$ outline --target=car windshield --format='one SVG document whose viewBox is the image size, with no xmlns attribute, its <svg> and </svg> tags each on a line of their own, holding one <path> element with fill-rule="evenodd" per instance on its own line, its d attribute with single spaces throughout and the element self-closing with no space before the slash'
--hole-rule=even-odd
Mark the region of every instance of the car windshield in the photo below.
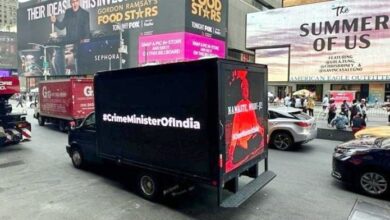
<svg viewBox="0 0 390 220">
<path fill-rule="evenodd" d="M 291 112 L 293 113 L 289 113 L 291 114 L 300 120 L 308 120 L 312 118 L 308 115 L 304 113 L 300 112 Z"/>
</svg>

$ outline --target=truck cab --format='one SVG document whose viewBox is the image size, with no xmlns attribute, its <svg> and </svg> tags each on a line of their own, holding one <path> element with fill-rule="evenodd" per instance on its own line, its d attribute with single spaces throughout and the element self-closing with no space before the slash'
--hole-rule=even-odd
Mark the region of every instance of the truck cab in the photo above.
<svg viewBox="0 0 390 220">
<path fill-rule="evenodd" d="M 96 157 L 97 152 L 96 147 L 96 129 L 95 116 L 95 112 L 92 112 L 86 117 L 80 125 L 71 129 L 69 133 L 68 140 L 68 144 L 66 148 L 68 153 L 72 160 L 73 165 L 77 168 L 81 168 L 85 165 L 86 161 L 91 162 L 97 161 L 97 155 Z"/>
</svg>

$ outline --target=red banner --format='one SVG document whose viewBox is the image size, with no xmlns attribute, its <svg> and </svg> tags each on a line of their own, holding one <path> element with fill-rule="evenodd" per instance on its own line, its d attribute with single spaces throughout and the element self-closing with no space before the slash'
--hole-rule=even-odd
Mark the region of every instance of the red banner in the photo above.
<svg viewBox="0 0 390 220">
<path fill-rule="evenodd" d="M 348 104 L 351 104 L 352 102 L 355 98 L 356 91 L 330 91 L 330 97 L 334 99 L 337 106 L 339 106 L 344 102 L 342 101 L 346 100 Z"/>
</svg>

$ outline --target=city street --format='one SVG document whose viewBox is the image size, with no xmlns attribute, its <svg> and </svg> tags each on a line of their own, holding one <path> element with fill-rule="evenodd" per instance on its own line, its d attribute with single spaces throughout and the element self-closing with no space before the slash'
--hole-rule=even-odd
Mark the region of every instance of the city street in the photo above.
<svg viewBox="0 0 390 220">
<path fill-rule="evenodd" d="M 390 207 L 390 202 L 366 197 L 356 193 L 334 180 L 331 176 L 331 161 L 333 148 L 338 142 L 317 139 L 292 151 L 284 152 L 271 149 L 269 153 L 269 168 L 276 173 L 277 177 L 245 203 L 239 209 L 225 209 L 217 207 L 215 199 L 215 192 L 212 188 L 199 187 L 193 192 L 170 201 L 157 204 L 145 200 L 137 195 L 131 183 L 132 177 L 131 173 L 120 175 L 113 173 L 114 169 L 101 171 L 97 168 L 85 171 L 74 169 L 66 152 L 67 134 L 59 132 L 54 126 L 39 127 L 36 119 L 31 118 L 32 110 L 28 109 L 29 115 L 28 119 L 32 125 L 32 141 L 0 149 L 0 219 L 247 219 L 347 219 L 356 202 L 363 201 L 382 207 Z"/>
</svg>

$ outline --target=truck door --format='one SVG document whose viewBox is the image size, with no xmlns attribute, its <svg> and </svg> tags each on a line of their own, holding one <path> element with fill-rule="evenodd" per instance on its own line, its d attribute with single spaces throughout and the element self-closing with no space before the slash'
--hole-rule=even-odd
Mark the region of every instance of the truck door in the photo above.
<svg viewBox="0 0 390 220">
<path fill-rule="evenodd" d="M 86 160 L 94 160 L 96 157 L 96 128 L 95 117 L 95 113 L 92 113 L 84 120 L 79 129 L 78 136 L 78 142 L 81 147 L 82 147 L 82 151 Z"/>
</svg>

